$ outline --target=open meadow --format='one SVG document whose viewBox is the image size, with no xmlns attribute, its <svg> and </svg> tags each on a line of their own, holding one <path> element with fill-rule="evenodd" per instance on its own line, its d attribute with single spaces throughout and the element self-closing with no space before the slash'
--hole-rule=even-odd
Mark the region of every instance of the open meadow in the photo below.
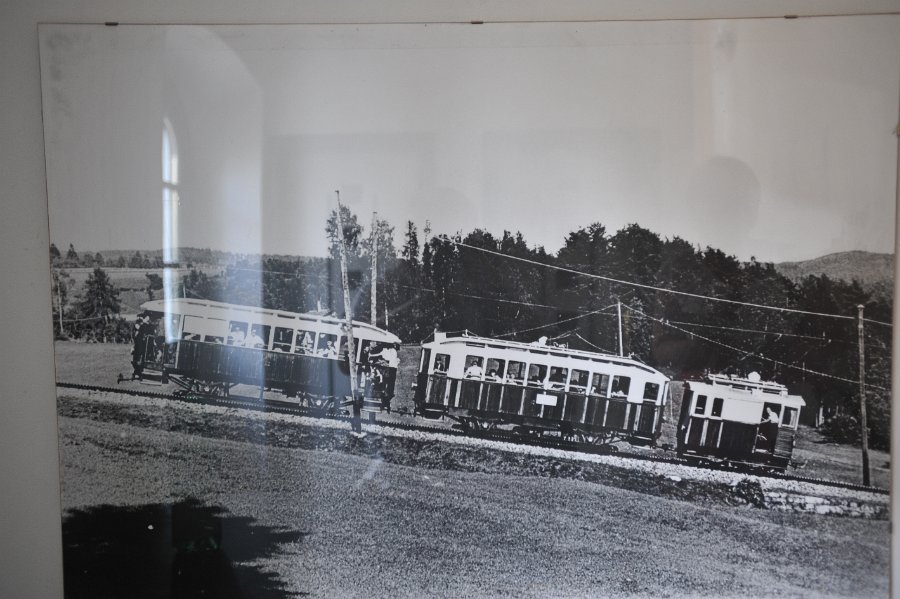
<svg viewBox="0 0 900 599">
<path fill-rule="evenodd" d="M 66 597 L 205 595 L 224 597 L 505 597 L 879 597 L 888 593 L 889 523 L 883 519 L 847 518 L 767 510 L 731 499 L 730 490 L 607 469 L 590 470 L 559 461 L 445 447 L 429 442 L 407 445 L 373 434 L 358 441 L 344 429 L 322 429 L 231 408 L 211 408 L 179 401 L 145 400 L 107 393 L 78 392 L 60 388 L 59 404 Z M 118 372 L 129 373 L 127 345 L 57 342 L 57 380 L 114 386 Z M 837 474 L 853 450 L 819 442 L 810 430 L 802 437 L 809 468 Z M 415 348 L 404 348 L 401 359 L 414 364 Z M 397 389 L 408 389 L 409 367 Z"/>
</svg>

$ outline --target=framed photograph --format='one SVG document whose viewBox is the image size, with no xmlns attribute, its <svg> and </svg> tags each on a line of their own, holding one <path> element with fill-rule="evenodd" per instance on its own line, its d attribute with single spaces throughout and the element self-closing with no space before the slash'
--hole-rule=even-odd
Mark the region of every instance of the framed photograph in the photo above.
<svg viewBox="0 0 900 599">
<path fill-rule="evenodd" d="M 50 226 L 66 596 L 361 597 L 495 597 L 882 596 L 888 594 L 891 352 L 900 70 L 900 16 L 692 21 L 485 24 L 179 26 L 46 24 L 39 29 Z"/>
</svg>

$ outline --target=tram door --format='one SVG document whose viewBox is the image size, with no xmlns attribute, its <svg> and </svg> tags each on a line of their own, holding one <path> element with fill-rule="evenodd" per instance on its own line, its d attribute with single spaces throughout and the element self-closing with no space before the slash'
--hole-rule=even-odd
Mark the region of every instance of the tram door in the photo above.
<svg viewBox="0 0 900 599">
<path fill-rule="evenodd" d="M 447 388 L 447 370 L 450 364 L 450 358 L 449 354 L 436 354 L 434 363 L 433 374 L 428 378 L 426 399 L 427 403 L 438 404 L 444 404 Z M 430 350 L 425 349 L 427 353 L 424 358 L 424 370 L 427 374 L 430 357 Z"/>
</svg>

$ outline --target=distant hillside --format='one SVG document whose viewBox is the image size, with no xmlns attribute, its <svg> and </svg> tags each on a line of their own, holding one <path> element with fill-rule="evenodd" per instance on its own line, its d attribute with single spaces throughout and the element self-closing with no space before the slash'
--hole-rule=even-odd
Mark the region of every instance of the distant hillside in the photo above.
<svg viewBox="0 0 900 599">
<path fill-rule="evenodd" d="M 850 251 L 830 254 L 806 261 L 777 263 L 775 267 L 781 273 L 795 282 L 809 275 L 825 275 L 833 279 L 848 281 L 856 280 L 867 290 L 881 290 L 890 292 L 893 286 L 894 272 L 894 255 L 861 251 Z"/>
<path fill-rule="evenodd" d="M 242 254 L 206 248 L 179 247 L 176 252 L 179 264 L 183 267 L 189 265 L 204 265 L 221 266 L 233 263 L 239 260 L 247 260 L 251 262 L 258 262 L 263 259 L 270 258 L 304 262 L 313 258 L 286 255 L 270 254 Z M 86 253 L 93 255 L 97 252 L 101 254 L 107 266 L 112 265 L 121 257 L 128 261 L 137 253 L 152 260 L 162 260 L 162 250 L 106 250 L 98 252 L 89 249 Z M 78 250 L 79 255 L 85 252 Z M 66 249 L 62 249 L 63 255 Z"/>
</svg>

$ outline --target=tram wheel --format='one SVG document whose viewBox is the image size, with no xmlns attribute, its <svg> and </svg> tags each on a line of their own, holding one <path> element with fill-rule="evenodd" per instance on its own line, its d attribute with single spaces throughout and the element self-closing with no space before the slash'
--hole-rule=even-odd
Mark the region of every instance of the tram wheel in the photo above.
<svg viewBox="0 0 900 599">
<path fill-rule="evenodd" d="M 321 396 L 307 395 L 306 398 L 308 407 L 318 410 L 325 410 L 329 405 L 329 399 Z"/>
</svg>

